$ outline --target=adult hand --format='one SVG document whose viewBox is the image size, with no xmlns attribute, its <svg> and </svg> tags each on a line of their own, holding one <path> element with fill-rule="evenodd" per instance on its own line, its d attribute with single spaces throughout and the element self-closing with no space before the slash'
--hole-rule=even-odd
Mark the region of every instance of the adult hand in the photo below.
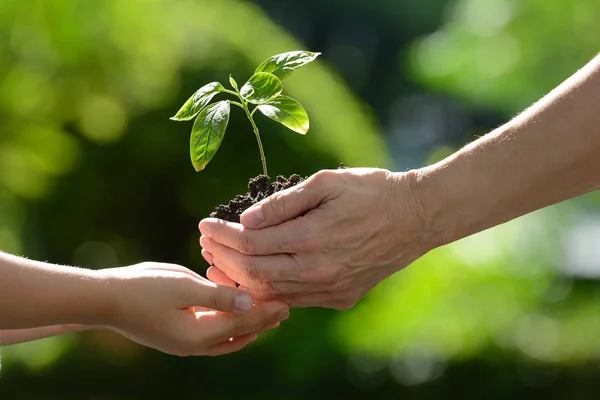
<svg viewBox="0 0 600 400">
<path fill-rule="evenodd" d="M 238 289 L 213 283 L 186 268 L 177 265 L 157 263 L 143 263 L 134 266 L 101 270 L 97 273 L 113 287 L 113 294 L 117 300 L 110 315 L 106 319 L 105 327 L 137 342 L 164 352 L 181 356 L 198 355 L 219 355 L 239 350 L 256 339 L 257 334 L 278 325 L 279 321 L 287 318 L 289 312 L 287 304 L 279 302 L 272 302 L 253 305 L 251 296 Z"/>
<path fill-rule="evenodd" d="M 200 241 L 205 259 L 213 265 L 207 274 L 211 280 L 224 283 L 239 282 L 241 289 L 248 290 L 256 299 L 279 299 L 295 307 L 320 306 L 343 310 L 353 307 L 357 301 L 382 280 L 407 265 L 431 249 L 423 238 L 423 212 L 412 190 L 413 173 L 394 173 L 381 169 L 341 169 L 321 171 L 293 188 L 276 193 L 242 213 L 240 225 L 210 218 L 200 222 L 199 228 L 202 234 Z"/>
</svg>

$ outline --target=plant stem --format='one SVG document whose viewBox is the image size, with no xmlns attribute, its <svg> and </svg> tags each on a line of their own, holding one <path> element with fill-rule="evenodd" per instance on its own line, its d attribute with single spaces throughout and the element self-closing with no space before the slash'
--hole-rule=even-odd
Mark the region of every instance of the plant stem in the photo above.
<svg viewBox="0 0 600 400">
<path fill-rule="evenodd" d="M 248 108 L 247 103 L 244 101 L 243 103 L 244 109 L 249 120 L 254 130 L 254 131 L 257 141 L 260 153 L 263 170 L 264 175 L 268 177 L 268 175 L 266 163 L 266 159 L 260 137 L 259 131 Z"/>
<path fill-rule="evenodd" d="M 245 110 L 244 106 L 242 105 L 244 104 L 238 103 L 240 102 L 232 101 L 230 99 L 230 103 L 239 107 Z"/>
<path fill-rule="evenodd" d="M 231 94 L 237 96 L 235 97 L 240 97 L 239 93 L 234 91 L 229 90 L 224 88 L 223 91 L 223 92 Z"/>
<path fill-rule="evenodd" d="M 237 88 L 235 92 L 224 88 L 224 92 L 237 96 L 240 99 L 241 103 L 235 101 L 231 101 L 231 103 L 237 106 L 242 108 L 245 112 L 253 128 L 257 141 L 260 153 L 263 171 L 264 175 L 268 177 L 268 174 L 265 155 L 260 136 L 259 131 L 253 119 L 253 115 L 257 108 L 250 112 L 247 101 L 242 97 Z"/>
</svg>

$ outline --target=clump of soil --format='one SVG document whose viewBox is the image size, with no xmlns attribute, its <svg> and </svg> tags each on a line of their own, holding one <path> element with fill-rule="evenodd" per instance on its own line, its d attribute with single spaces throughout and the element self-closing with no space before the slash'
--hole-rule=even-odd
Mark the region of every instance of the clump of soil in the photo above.
<svg viewBox="0 0 600 400">
<path fill-rule="evenodd" d="M 265 175 L 259 175 L 251 179 L 248 184 L 248 192 L 243 195 L 236 195 L 234 199 L 230 200 L 227 205 L 220 205 L 216 207 L 215 211 L 210 214 L 210 218 L 217 218 L 231 222 L 239 223 L 241 215 L 245 210 L 276 192 L 295 186 L 307 178 L 303 178 L 296 174 L 292 174 L 287 178 L 283 176 L 277 176 L 274 182 L 270 182 L 269 178 Z M 346 166 L 342 163 L 339 168 L 346 168 Z"/>
<path fill-rule="evenodd" d="M 248 192 L 244 195 L 236 195 L 234 199 L 230 200 L 227 205 L 220 205 L 216 207 L 215 211 L 210 214 L 210 217 L 222 219 L 227 221 L 239 223 L 242 212 L 251 206 L 276 192 L 283 190 L 296 185 L 305 179 L 296 174 L 292 174 L 288 179 L 283 176 L 277 176 L 276 180 L 271 183 L 266 175 L 260 175 L 251 179 L 248 184 Z"/>
</svg>

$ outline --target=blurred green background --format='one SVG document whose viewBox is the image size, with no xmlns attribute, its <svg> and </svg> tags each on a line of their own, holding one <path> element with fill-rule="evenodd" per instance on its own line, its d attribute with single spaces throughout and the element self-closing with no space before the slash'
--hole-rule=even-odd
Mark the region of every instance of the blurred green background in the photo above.
<svg viewBox="0 0 600 400">
<path fill-rule="evenodd" d="M 376 166 L 402 170 L 432 163 L 507 120 L 560 83 L 598 53 L 600 3 L 596 0 L 369 0 L 239 1 L 233 0 L 1 0 L 0 5 L 0 250 L 36 259 L 99 269 L 149 260 L 178 263 L 203 273 L 207 266 L 199 254 L 197 222 L 219 204 L 244 190 L 248 179 L 262 171 L 255 139 L 242 113 L 234 112 L 222 147 L 205 171 L 195 174 L 188 157 L 190 125 L 167 120 L 204 83 L 216 80 L 225 83 L 230 73 L 242 83 L 260 62 L 272 54 L 299 49 L 324 52 L 321 58 L 285 82 L 286 92 L 301 101 L 311 117 L 311 131 L 304 137 L 289 132 L 265 118 L 258 117 L 270 171 L 275 174 L 309 174 L 344 163 L 350 166 Z M 600 198 L 598 192 L 530 215 L 434 251 L 377 287 L 351 311 L 294 310 L 290 319 L 242 352 L 218 358 L 178 358 L 143 348 L 111 333 L 89 332 L 4 348 L 0 399 L 65 399 L 398 398 L 487 397 L 498 398 L 591 398 L 600 376 Z"/>
</svg>

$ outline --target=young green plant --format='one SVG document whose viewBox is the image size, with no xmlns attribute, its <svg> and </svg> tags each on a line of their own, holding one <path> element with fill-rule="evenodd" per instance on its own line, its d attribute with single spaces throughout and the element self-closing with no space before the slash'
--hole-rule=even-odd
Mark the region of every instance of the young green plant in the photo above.
<svg viewBox="0 0 600 400">
<path fill-rule="evenodd" d="M 196 171 L 202 171 L 214 156 L 223 140 L 229 119 L 231 104 L 243 109 L 254 131 L 259 149 L 264 175 L 268 176 L 266 160 L 258 128 L 254 120 L 256 110 L 299 134 L 306 134 L 309 128 L 309 119 L 305 110 L 298 101 L 290 97 L 282 95 L 283 88 L 282 81 L 297 69 L 315 60 L 321 53 L 302 51 L 292 51 L 270 57 L 258 66 L 254 73 L 240 89 L 231 75 L 228 80 L 233 90 L 226 89 L 220 82 L 211 82 L 197 90 L 171 119 L 177 121 L 187 121 L 196 117 L 191 131 L 190 150 L 191 160 Z M 221 92 L 235 96 L 237 100 L 224 100 L 209 105 L 214 96 Z"/>
</svg>

